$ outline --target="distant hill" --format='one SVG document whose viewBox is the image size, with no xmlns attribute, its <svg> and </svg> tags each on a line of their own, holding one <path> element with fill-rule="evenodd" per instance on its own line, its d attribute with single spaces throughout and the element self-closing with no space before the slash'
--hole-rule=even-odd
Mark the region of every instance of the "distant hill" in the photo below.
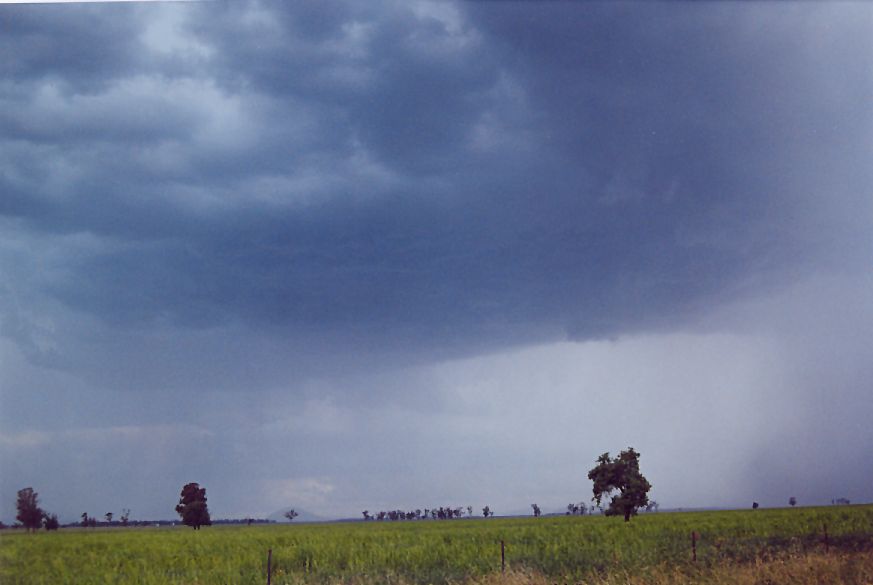
<svg viewBox="0 0 873 585">
<path fill-rule="evenodd" d="M 284 516 L 287 511 L 293 509 L 299 514 L 293 521 L 294 523 L 307 522 L 322 522 L 329 521 L 330 519 L 310 513 L 298 507 L 288 507 L 277 511 L 267 516 L 267 519 L 277 522 L 288 522 L 287 518 Z"/>
</svg>

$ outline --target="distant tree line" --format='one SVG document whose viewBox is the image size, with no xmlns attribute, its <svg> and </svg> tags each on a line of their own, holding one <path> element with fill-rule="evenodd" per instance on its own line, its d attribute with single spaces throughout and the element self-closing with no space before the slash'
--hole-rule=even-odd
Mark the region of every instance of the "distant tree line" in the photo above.
<svg viewBox="0 0 873 585">
<path fill-rule="evenodd" d="M 406 511 L 400 509 L 387 511 L 382 511 L 372 514 L 367 509 L 362 512 L 363 519 L 366 521 L 400 521 L 423 520 L 431 519 L 434 520 L 441 520 L 456 519 L 466 517 L 473 518 L 473 506 L 459 507 L 440 507 L 436 508 L 419 508 L 414 510 Z M 483 510 L 483 516 L 486 518 L 494 514 L 487 505 Z"/>
<path fill-rule="evenodd" d="M 248 525 L 255 524 L 270 524 L 276 522 L 273 520 L 261 518 L 244 518 L 242 519 L 219 519 L 211 521 L 213 525 L 235 525 L 244 524 Z"/>
<path fill-rule="evenodd" d="M 609 516 L 614 515 L 623 516 L 626 522 L 641 509 L 657 511 L 658 504 L 646 496 L 651 486 L 639 470 L 639 454 L 632 447 L 613 458 L 607 453 L 602 454 L 587 475 L 594 482 L 593 499 L 599 510 Z M 379 521 L 446 520 L 473 517 L 473 506 L 444 506 L 411 510 L 396 509 L 372 514 L 367 509 L 362 512 L 364 521 Z M 183 524 L 197 530 L 212 523 L 207 504 L 206 489 L 193 482 L 183 485 L 178 504 L 175 508 Z M 43 511 L 38 504 L 38 494 L 29 487 L 18 491 L 17 519 L 27 530 L 36 530 L 43 526 L 48 530 L 58 529 L 59 524 L 57 516 Z M 130 521 L 130 509 L 124 509 L 116 522 L 114 512 L 108 512 L 103 515 L 105 522 L 100 522 L 85 511 L 81 516 L 81 522 L 74 524 L 82 527 L 162 525 L 175 524 L 168 521 Z M 587 512 L 594 513 L 594 504 L 590 508 L 584 503 L 569 503 L 566 510 L 566 515 L 583 515 Z M 238 524 L 269 523 L 269 520 L 247 518 L 238 520 L 221 520 L 221 524 Z M 284 515 L 290 522 L 299 515 L 294 509 L 288 509 Z M 482 516 L 487 519 L 495 514 L 487 504 L 482 510 Z M 537 503 L 531 505 L 533 516 L 538 517 L 543 513 Z M 848 500 L 840 498 L 833 503 L 848 504 Z M 797 502 L 793 496 L 790 500 L 792 507 Z M 604 510 L 604 500 L 609 503 Z"/>
</svg>

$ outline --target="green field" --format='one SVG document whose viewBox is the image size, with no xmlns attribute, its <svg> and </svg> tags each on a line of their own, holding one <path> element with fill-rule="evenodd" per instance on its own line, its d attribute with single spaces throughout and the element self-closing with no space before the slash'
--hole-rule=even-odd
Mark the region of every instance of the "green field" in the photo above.
<svg viewBox="0 0 873 585">
<path fill-rule="evenodd" d="M 645 514 L 626 524 L 621 519 L 598 516 L 503 519 L 211 527 L 197 532 L 186 528 L 64 529 L 54 533 L 29 534 L 7 530 L 0 537 L 0 584 L 153 583 L 266 583 L 267 549 L 273 549 L 273 583 L 376 582 L 441 583 L 474 579 L 501 572 L 500 541 L 504 541 L 509 573 L 523 572 L 574 581 L 613 574 L 643 574 L 655 567 L 713 567 L 824 552 L 824 525 L 828 532 L 829 554 L 858 553 L 868 556 L 873 552 L 873 505 L 769 510 Z M 699 533 L 696 565 L 691 563 L 691 531 Z"/>
</svg>

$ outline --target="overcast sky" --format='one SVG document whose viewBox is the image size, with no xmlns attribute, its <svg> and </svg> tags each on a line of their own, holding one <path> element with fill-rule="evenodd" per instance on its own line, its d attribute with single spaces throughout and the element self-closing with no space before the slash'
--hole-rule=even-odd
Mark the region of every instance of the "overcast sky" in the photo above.
<svg viewBox="0 0 873 585">
<path fill-rule="evenodd" d="M 358 516 L 362 510 L 488 504 L 499 514 L 526 511 L 535 501 L 546 513 L 592 497 L 587 473 L 600 453 L 635 447 L 661 507 L 784 505 L 792 495 L 802 504 L 873 500 L 873 7 L 870 3 L 332 2 L 293 4 L 237 0 L 224 2 L 0 5 L 0 519 L 13 520 L 16 490 L 33 485 L 45 507 L 67 519 L 130 508 L 132 518 L 171 518 L 183 483 L 200 482 L 215 517 L 264 516 L 289 505 L 325 517 Z"/>
</svg>

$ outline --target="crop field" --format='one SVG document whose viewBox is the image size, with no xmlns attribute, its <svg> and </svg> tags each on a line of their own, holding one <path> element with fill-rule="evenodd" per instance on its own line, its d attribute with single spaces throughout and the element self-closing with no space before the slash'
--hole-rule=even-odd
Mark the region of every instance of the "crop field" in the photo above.
<svg viewBox="0 0 873 585">
<path fill-rule="evenodd" d="M 0 536 L 0 584 L 113 583 L 266 584 L 268 550 L 272 549 L 272 583 L 445 583 L 674 582 L 663 575 L 697 575 L 686 582 L 739 582 L 719 578 L 726 571 L 735 576 L 752 567 L 796 567 L 802 574 L 815 576 L 811 582 L 836 582 L 815 572 L 831 570 L 847 578 L 839 582 L 873 583 L 873 505 L 768 510 L 645 514 L 625 524 L 622 519 L 598 516 L 465 520 L 210 527 L 196 532 L 187 528 L 71 529 L 33 534 L 6 530 Z M 501 573 L 501 541 L 505 544 L 506 574 Z M 692 532 L 697 532 L 696 561 L 692 561 Z"/>
</svg>

